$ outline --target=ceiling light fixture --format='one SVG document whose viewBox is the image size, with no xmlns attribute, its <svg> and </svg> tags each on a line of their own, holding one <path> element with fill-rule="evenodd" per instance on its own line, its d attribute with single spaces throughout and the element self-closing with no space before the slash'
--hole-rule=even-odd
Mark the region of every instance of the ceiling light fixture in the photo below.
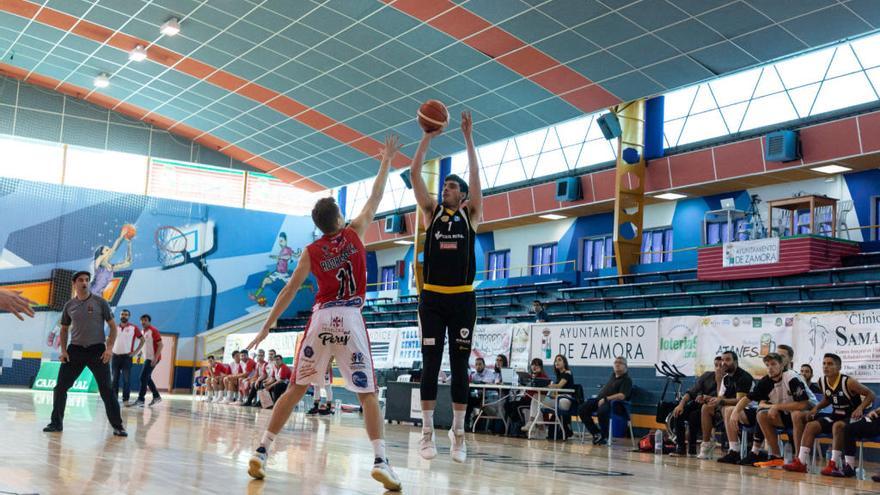
<svg viewBox="0 0 880 495">
<path fill-rule="evenodd" d="M 562 219 L 567 218 L 566 216 L 557 214 L 543 214 L 545 215 L 540 215 L 539 218 L 550 220 L 558 220 Z"/>
<path fill-rule="evenodd" d="M 396 240 L 395 239 L 394 244 L 403 245 L 412 245 L 413 243 L 413 241 L 407 240 Z"/>
<path fill-rule="evenodd" d="M 129 60 L 135 62 L 139 62 L 143 61 L 147 59 L 147 52 L 146 48 L 142 45 L 138 45 L 130 51 L 129 56 Z"/>
<path fill-rule="evenodd" d="M 688 197 L 687 196 L 683 194 L 669 192 L 661 194 L 653 196 L 658 199 L 669 200 L 676 200 L 684 198 Z"/>
<path fill-rule="evenodd" d="M 105 73 L 100 73 L 94 80 L 94 86 L 98 88 L 104 88 L 108 87 L 110 83 L 109 76 Z"/>
<path fill-rule="evenodd" d="M 160 27 L 160 33 L 168 37 L 177 35 L 180 31 L 180 27 L 179 22 L 177 18 L 172 17 L 168 20 Z"/>
<path fill-rule="evenodd" d="M 828 165 L 819 167 L 811 168 L 811 170 L 822 173 L 829 174 L 834 174 L 851 171 L 852 169 L 848 167 L 843 166 L 835 164 Z"/>
</svg>

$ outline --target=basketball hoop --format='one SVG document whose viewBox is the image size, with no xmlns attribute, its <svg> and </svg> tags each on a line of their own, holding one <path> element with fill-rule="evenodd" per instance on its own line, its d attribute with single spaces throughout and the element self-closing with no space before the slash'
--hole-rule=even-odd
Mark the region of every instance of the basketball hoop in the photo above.
<svg viewBox="0 0 880 495">
<path fill-rule="evenodd" d="M 155 240 L 157 248 L 157 259 L 164 267 L 168 268 L 185 260 L 187 249 L 187 238 L 179 229 L 173 226 L 161 226 L 155 232 Z"/>
</svg>

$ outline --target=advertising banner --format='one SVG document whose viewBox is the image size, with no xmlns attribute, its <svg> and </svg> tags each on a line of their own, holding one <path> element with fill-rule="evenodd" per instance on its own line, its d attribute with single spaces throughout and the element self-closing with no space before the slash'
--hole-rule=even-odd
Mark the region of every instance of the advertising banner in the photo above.
<svg viewBox="0 0 880 495">
<path fill-rule="evenodd" d="M 474 366 L 476 358 L 480 357 L 484 359 L 487 367 L 493 367 L 497 355 L 505 355 L 510 361 L 511 344 L 513 329 L 513 325 L 509 324 L 492 324 L 488 325 L 478 325 L 476 329 L 472 343 L 472 349 L 469 361 L 470 366 Z"/>
<path fill-rule="evenodd" d="M 61 361 L 42 361 L 32 388 L 34 390 L 53 390 L 56 384 L 59 370 L 61 365 Z M 90 370 L 86 367 L 75 381 L 73 387 L 68 391 L 73 392 L 98 392 L 97 384 Z"/>
<path fill-rule="evenodd" d="M 702 317 L 698 331 L 696 376 L 714 369 L 714 357 L 730 349 L 738 354 L 739 366 L 754 376 L 763 376 L 767 371 L 762 359 L 767 353 L 775 352 L 780 344 L 793 345 L 794 314 L 768 314 L 766 315 L 715 315 Z M 796 349 L 795 350 L 796 362 L 801 362 Z"/>
<path fill-rule="evenodd" d="M 291 364 L 294 360 L 298 341 L 303 332 L 282 332 L 280 333 L 271 333 L 259 344 L 258 349 L 262 349 L 266 351 L 268 356 L 268 350 L 273 349 L 283 357 L 285 363 Z M 224 364 L 232 361 L 232 352 L 235 350 L 242 350 L 256 338 L 257 333 L 237 333 L 226 336 L 223 359 Z M 254 357 L 255 350 L 248 353 Z"/>
<path fill-rule="evenodd" d="M 400 330 L 395 328 L 384 328 L 380 329 L 368 329 L 371 353 L 375 369 L 385 369 L 394 367 L 394 357 L 400 333 Z"/>
<path fill-rule="evenodd" d="M 780 258 L 779 237 L 777 237 L 745 241 L 729 242 L 723 245 L 722 267 L 734 267 L 760 265 L 778 263 Z"/>
<path fill-rule="evenodd" d="M 677 317 L 661 318 L 659 322 L 659 362 L 665 362 L 686 375 L 691 376 L 695 374 L 698 347 L 697 346 L 699 329 L 702 323 L 703 317 L 697 316 L 683 316 Z M 657 376 L 661 376 L 658 371 Z"/>
<path fill-rule="evenodd" d="M 861 310 L 860 311 L 802 314 L 796 315 L 795 330 L 797 363 L 807 363 L 820 373 L 823 354 L 828 353 L 838 354 L 842 361 L 842 372 L 857 378 L 861 382 L 880 383 L 880 310 Z"/>
<path fill-rule="evenodd" d="M 560 323 L 540 323 L 531 325 L 531 356 L 543 359 L 546 366 L 552 366 L 552 359 L 557 354 L 565 354 L 570 366 L 611 366 L 616 356 L 626 357 L 629 367 L 651 367 L 657 362 L 658 334 L 658 319 L 640 319 L 638 320 L 618 320 Z"/>
<path fill-rule="evenodd" d="M 530 333 L 531 329 L 529 324 L 514 324 L 512 334 L 512 341 L 510 359 L 510 366 L 515 369 L 522 370 L 528 370 L 528 366 L 530 359 L 530 347 L 531 349 Z"/>
</svg>

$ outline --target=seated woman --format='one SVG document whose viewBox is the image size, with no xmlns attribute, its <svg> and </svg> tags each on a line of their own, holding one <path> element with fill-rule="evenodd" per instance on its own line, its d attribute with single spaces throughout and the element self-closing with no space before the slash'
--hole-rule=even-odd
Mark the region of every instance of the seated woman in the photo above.
<svg viewBox="0 0 880 495">
<path fill-rule="evenodd" d="M 555 380 L 547 386 L 548 388 L 565 389 L 572 389 L 576 386 L 566 357 L 558 353 L 554 359 L 554 368 Z M 542 399 L 540 406 L 551 411 L 557 411 L 562 414 L 569 411 L 575 406 L 576 401 L 573 395 L 568 393 L 562 394 L 551 392 Z M 537 419 L 537 407 L 530 410 L 530 420 L 523 428 L 527 431 Z M 563 421 L 563 425 L 566 431 L 566 436 L 571 436 L 570 420 L 566 415 Z M 531 414 L 534 409 L 535 413 Z"/>
<path fill-rule="evenodd" d="M 508 401 L 505 406 L 505 410 L 508 421 L 517 421 L 521 424 L 527 423 L 529 419 L 537 414 L 539 406 L 538 402 L 532 399 L 536 396 L 536 392 L 525 392 L 514 400 Z M 532 380 L 537 379 L 546 380 L 550 377 L 545 373 L 543 362 L 540 358 L 533 358 L 530 363 L 529 373 Z"/>
</svg>

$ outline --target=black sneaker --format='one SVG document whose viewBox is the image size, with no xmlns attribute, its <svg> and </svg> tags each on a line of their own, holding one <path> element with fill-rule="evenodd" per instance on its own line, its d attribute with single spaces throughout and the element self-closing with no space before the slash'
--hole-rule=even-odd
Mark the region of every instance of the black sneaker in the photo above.
<svg viewBox="0 0 880 495">
<path fill-rule="evenodd" d="M 593 442 L 592 440 L 593 445 L 596 445 L 607 444 L 607 440 L 603 435 L 599 434 L 593 437 Z"/>
<path fill-rule="evenodd" d="M 113 428 L 113 434 L 114 436 L 123 437 L 127 437 L 128 435 L 124 427 Z"/>
<path fill-rule="evenodd" d="M 148 405 L 151 407 L 158 404 L 162 402 L 162 401 L 161 397 L 156 397 L 152 399 Z"/>
<path fill-rule="evenodd" d="M 761 451 L 756 454 L 750 450 L 744 459 L 743 457 L 738 464 L 748 466 L 754 466 L 754 464 L 760 462 L 764 462 L 768 460 L 768 453 Z"/>
<path fill-rule="evenodd" d="M 124 405 L 126 407 L 142 407 L 146 404 L 144 400 L 134 400 L 136 401 L 129 402 Z"/>
<path fill-rule="evenodd" d="M 723 456 L 716 461 L 720 463 L 733 464 L 739 464 L 741 459 L 739 452 L 733 451 L 729 451 Z"/>
<path fill-rule="evenodd" d="M 687 455 L 693 457 L 697 456 L 697 448 L 695 444 L 689 444 L 687 450 Z"/>
<path fill-rule="evenodd" d="M 316 415 L 319 413 L 319 409 L 317 405 L 314 405 L 311 409 L 306 412 L 306 415 Z"/>
<path fill-rule="evenodd" d="M 333 413 L 334 412 L 330 409 L 332 408 L 319 408 L 318 413 L 320 415 L 329 415 Z"/>
<path fill-rule="evenodd" d="M 878 475 L 873 475 L 871 479 L 875 482 L 880 482 L 880 474 L 876 474 Z"/>
<path fill-rule="evenodd" d="M 63 431 L 63 427 L 64 426 L 51 423 L 50 424 L 43 428 L 43 432 L 61 432 Z"/>
</svg>

